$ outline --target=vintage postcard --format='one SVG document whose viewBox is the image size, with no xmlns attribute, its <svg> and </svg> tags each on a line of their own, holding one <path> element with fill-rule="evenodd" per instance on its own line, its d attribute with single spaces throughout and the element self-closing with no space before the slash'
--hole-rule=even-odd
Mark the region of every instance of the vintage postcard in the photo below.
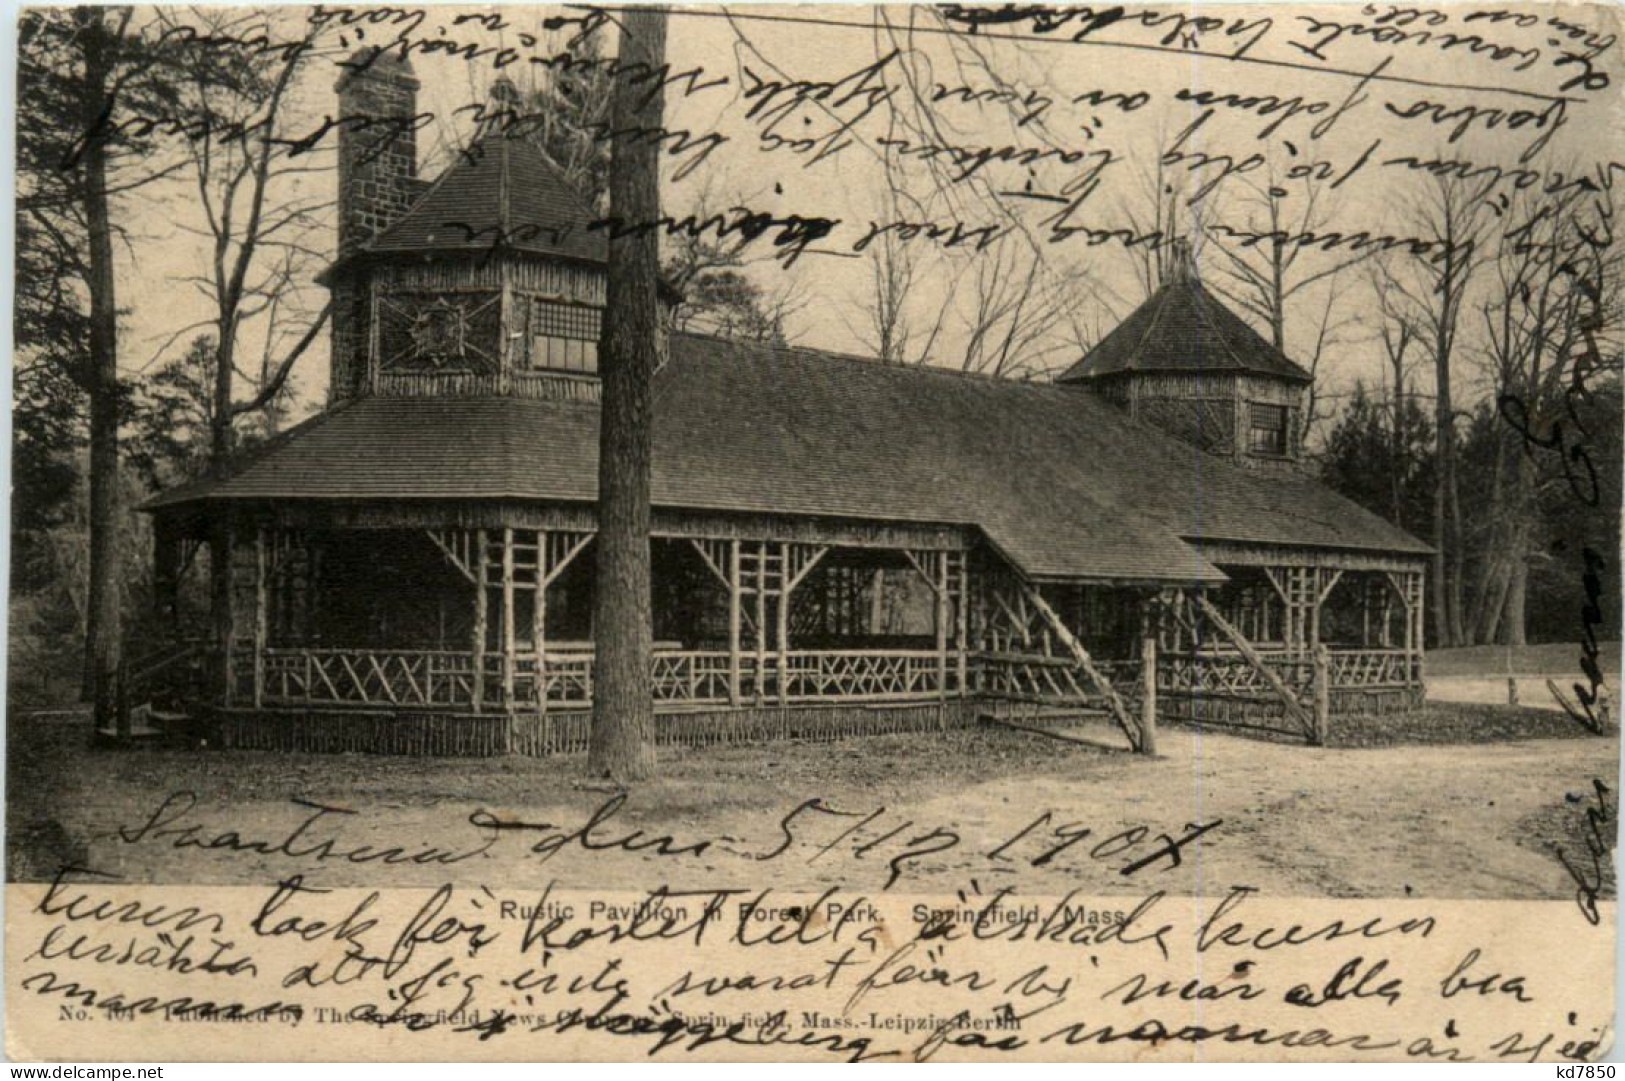
<svg viewBox="0 0 1625 1081">
<path fill-rule="evenodd" d="M 1620 9 L 1606 4 L 947 5 L 35 7 L 18 10 L 3 982 L 7 1055 L 23 1060 L 1443 1061 L 1593 1063 L 1614 1048 L 1616 887 L 1625 157 Z"/>
</svg>

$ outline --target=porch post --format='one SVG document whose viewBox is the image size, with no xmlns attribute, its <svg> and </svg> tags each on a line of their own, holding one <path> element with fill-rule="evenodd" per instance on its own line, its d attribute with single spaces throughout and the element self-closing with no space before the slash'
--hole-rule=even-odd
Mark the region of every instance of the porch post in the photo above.
<svg viewBox="0 0 1625 1081">
<path fill-rule="evenodd" d="M 959 696 L 963 698 L 968 695 L 969 588 L 969 558 L 962 552 L 959 561 L 959 585 L 956 623 L 958 682 Z"/>
<path fill-rule="evenodd" d="M 788 704 L 788 645 L 789 625 L 788 618 L 792 589 L 790 577 L 791 571 L 791 543 L 780 542 L 780 586 L 776 616 L 777 655 L 779 700 L 781 704 Z"/>
<path fill-rule="evenodd" d="M 265 678 L 265 667 L 264 652 L 268 626 L 266 530 L 263 524 L 257 524 L 255 532 L 255 604 L 253 638 L 253 706 L 258 709 L 262 707 Z"/>
<path fill-rule="evenodd" d="M 1423 683 L 1425 676 L 1425 570 L 1416 570 L 1408 576 L 1410 595 L 1410 608 L 1407 635 L 1407 649 L 1413 669 L 1412 677 L 1419 685 Z"/>
<path fill-rule="evenodd" d="M 223 679 L 222 704 L 229 707 L 233 704 L 234 694 L 233 679 L 234 595 L 236 591 L 234 574 L 235 525 L 229 520 L 211 534 L 211 542 L 218 540 L 220 551 L 211 551 L 211 561 L 218 561 L 218 566 L 211 566 L 211 575 L 218 575 L 224 580 L 223 588 L 214 589 L 214 599 L 219 605 L 219 610 L 213 613 L 216 625 L 216 637 L 221 650 L 222 675 Z"/>
<path fill-rule="evenodd" d="M 739 538 L 729 540 L 729 696 L 731 705 L 738 706 L 741 701 L 741 585 L 741 555 Z"/>
<path fill-rule="evenodd" d="M 936 596 L 936 612 L 935 625 L 938 660 L 938 691 L 939 701 L 946 700 L 949 665 L 948 659 L 948 557 L 946 552 L 938 552 L 934 561 L 935 579 L 933 586 Z"/>
<path fill-rule="evenodd" d="M 1155 593 L 1146 597 L 1141 606 L 1140 647 L 1141 668 L 1140 736 L 1138 751 L 1143 754 L 1151 755 L 1156 753 L 1157 700 L 1156 689 L 1159 601 Z"/>
<path fill-rule="evenodd" d="M 477 714 L 483 710 L 484 678 L 484 658 L 487 633 L 488 583 L 488 532 L 482 528 L 475 532 L 475 579 L 476 591 L 474 611 L 471 649 L 473 666 L 471 685 L 472 689 L 472 710 Z"/>
<path fill-rule="evenodd" d="M 503 529 L 502 574 L 502 626 L 503 658 L 502 702 L 506 708 L 513 705 L 516 646 L 516 635 L 514 605 L 515 596 L 514 579 L 514 532 L 512 526 Z"/>
<path fill-rule="evenodd" d="M 1320 640 L 1320 621 L 1321 605 L 1320 601 L 1319 572 L 1314 571 L 1310 580 L 1313 584 L 1313 592 L 1308 614 L 1308 625 L 1306 639 L 1306 648 L 1312 654 L 1318 651 Z"/>
<path fill-rule="evenodd" d="M 534 587 L 534 599 L 532 615 L 532 638 L 535 655 L 534 678 L 537 716 L 545 716 L 546 710 L 545 658 L 546 596 L 548 581 L 547 555 L 548 535 L 544 529 L 537 532 L 537 565 Z"/>
<path fill-rule="evenodd" d="M 767 632 L 766 617 L 768 542 L 760 541 L 755 544 L 754 566 L 756 571 L 754 616 L 755 642 L 755 701 L 759 705 L 765 702 L 767 653 Z"/>
<path fill-rule="evenodd" d="M 1328 648 L 1317 642 L 1314 647 L 1313 660 L 1313 684 L 1314 696 L 1312 744 L 1324 747 L 1328 738 L 1330 726 L 1330 660 Z"/>
</svg>

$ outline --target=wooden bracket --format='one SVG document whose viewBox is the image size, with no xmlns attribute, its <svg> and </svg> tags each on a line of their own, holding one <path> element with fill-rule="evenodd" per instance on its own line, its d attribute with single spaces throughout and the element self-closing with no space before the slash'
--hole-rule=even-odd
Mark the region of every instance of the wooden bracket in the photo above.
<svg viewBox="0 0 1625 1081">
<path fill-rule="evenodd" d="M 442 553 L 449 563 L 462 573 L 470 583 L 477 584 L 477 576 L 474 566 L 474 539 L 470 531 L 453 529 L 447 530 L 431 530 L 425 530 L 429 538 Z"/>
<path fill-rule="evenodd" d="M 1105 700 L 1114 717 L 1127 736 L 1131 746 L 1137 752 L 1145 748 L 1145 741 L 1142 732 L 1108 678 L 1101 672 L 1084 646 L 1070 631 L 1035 587 L 1024 582 L 1021 590 L 1039 614 L 1049 624 L 1057 639 L 1071 654 L 1077 666 L 1083 670 L 1096 690 Z"/>
<path fill-rule="evenodd" d="M 1271 687 L 1281 699 L 1289 716 L 1303 727 L 1304 731 L 1313 738 L 1316 733 L 1314 719 L 1303 707 L 1297 696 L 1274 670 L 1270 668 L 1252 645 L 1225 619 L 1205 596 L 1198 594 L 1194 600 L 1204 616 L 1237 650 Z"/>
</svg>

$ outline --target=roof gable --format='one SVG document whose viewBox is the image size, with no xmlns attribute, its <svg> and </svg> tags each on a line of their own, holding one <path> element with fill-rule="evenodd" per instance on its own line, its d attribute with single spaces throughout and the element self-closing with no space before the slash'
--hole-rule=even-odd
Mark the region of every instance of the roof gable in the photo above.
<svg viewBox="0 0 1625 1081">
<path fill-rule="evenodd" d="M 364 252 L 395 253 L 503 249 L 597 262 L 607 259 L 607 243 L 603 234 L 586 228 L 595 217 L 540 148 L 527 140 L 494 131 L 465 149 L 404 215 L 363 246 Z"/>
<path fill-rule="evenodd" d="M 1127 372 L 1233 372 L 1309 382 L 1313 378 L 1210 293 L 1194 276 L 1169 281 L 1057 380 L 1065 383 Z"/>
</svg>

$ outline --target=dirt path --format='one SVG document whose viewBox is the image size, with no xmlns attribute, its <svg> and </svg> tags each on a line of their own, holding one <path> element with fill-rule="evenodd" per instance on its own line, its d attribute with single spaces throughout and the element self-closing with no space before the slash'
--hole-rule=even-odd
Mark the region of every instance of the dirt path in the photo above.
<svg viewBox="0 0 1625 1081">
<path fill-rule="evenodd" d="M 551 857 L 530 848 L 578 829 L 613 794 L 582 781 L 581 762 L 504 759 L 476 761 L 208 752 L 91 753 L 64 728 L 18 740 L 11 773 L 14 826 L 34 847 L 9 861 L 14 877 L 39 879 L 68 858 L 141 881 L 269 883 L 296 871 L 328 884 L 486 884 L 540 889 L 548 883 L 641 889 L 665 882 L 676 888 L 882 889 L 899 859 L 893 892 L 1016 889 L 1023 893 L 1121 894 L 1214 892 L 1245 884 L 1279 895 L 1565 898 L 1574 890 L 1551 845 L 1578 846 L 1593 777 L 1614 785 L 1619 744 L 1603 739 L 1554 739 L 1494 744 L 1323 749 L 1166 728 L 1155 760 L 998 731 L 663 752 L 660 779 L 629 794 L 625 806 L 593 832 L 597 841 L 670 834 L 675 848 L 709 841 L 703 852 L 676 856 L 565 844 Z M 381 866 L 232 849 L 275 846 L 315 812 L 295 800 L 355 810 L 326 816 L 288 847 L 300 849 L 329 838 L 334 852 L 388 848 L 474 852 L 491 834 L 468 820 L 478 812 L 551 828 L 503 832 L 487 849 L 449 866 Z M 1204 836 L 1126 876 L 1121 871 L 1200 825 L 1218 821 Z M 172 805 L 168 836 L 139 829 L 168 796 L 183 791 L 196 806 Z M 784 817 L 812 798 L 823 802 L 782 824 Z"/>
</svg>

